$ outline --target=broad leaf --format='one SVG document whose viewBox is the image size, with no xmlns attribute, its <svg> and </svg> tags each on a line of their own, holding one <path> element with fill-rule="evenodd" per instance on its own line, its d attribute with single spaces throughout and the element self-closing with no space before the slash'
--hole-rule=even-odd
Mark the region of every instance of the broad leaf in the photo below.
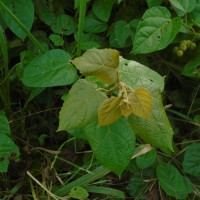
<svg viewBox="0 0 200 200">
<path fill-rule="evenodd" d="M 157 6 L 149 9 L 145 12 L 139 24 L 138 25 L 135 37 L 132 53 L 136 54 L 141 53 L 145 54 L 163 49 L 169 45 L 175 37 L 178 32 L 179 32 L 181 25 L 181 19 L 178 17 L 171 19 L 171 15 L 167 8 L 159 6 Z"/>
<path fill-rule="evenodd" d="M 9 137 L 10 135 L 10 128 L 7 117 L 5 115 L 3 111 L 0 111 L 0 173 L 7 172 L 9 163 L 9 158 L 12 154 L 18 161 L 19 157 L 19 151 L 18 147 L 14 144 L 13 140 Z"/>
<path fill-rule="evenodd" d="M 200 143 L 195 143 L 191 145 L 186 151 L 184 157 L 183 164 L 183 168 L 184 172 L 190 174 L 194 176 L 200 177 L 200 158 L 199 154 L 200 150 Z"/>
<path fill-rule="evenodd" d="M 135 137 L 133 132 L 129 124 L 125 118 L 120 118 L 119 120 L 108 126 L 106 126 L 98 127 L 98 122 L 94 122 L 87 127 L 85 133 L 88 139 L 97 160 L 104 166 L 119 175 L 120 175 L 127 166 L 133 154 L 134 149 L 135 145 Z M 95 127 L 93 123 L 97 125 Z"/>
<path fill-rule="evenodd" d="M 142 87 L 141 88 L 137 88 L 135 91 L 135 93 L 130 93 L 129 96 L 130 96 L 129 99 L 131 103 L 131 109 L 133 114 L 139 117 L 144 119 L 148 119 L 151 118 L 151 113 L 153 104 L 152 99 L 151 93 L 146 89 Z"/>
<path fill-rule="evenodd" d="M 32 0 L 2 0 L 2 1 L 7 7 L 20 21 L 28 30 L 31 30 L 34 18 L 34 6 Z M 20 38 L 23 39 L 27 36 L 26 35 L 19 25 L 9 16 L 5 10 L 0 7 L 0 12 L 5 21 L 7 25 L 12 31 L 15 34 Z"/>
<path fill-rule="evenodd" d="M 100 33 L 106 31 L 108 27 L 106 23 L 99 20 L 92 14 L 90 14 L 86 16 L 84 22 L 84 31 L 88 33 Z"/>
<path fill-rule="evenodd" d="M 138 168 L 143 169 L 145 169 L 151 166 L 155 163 L 157 157 L 157 153 L 155 149 L 152 149 L 152 150 L 140 156 L 136 157 L 136 163 L 138 167 Z"/>
<path fill-rule="evenodd" d="M 70 55 L 66 52 L 63 50 L 58 49 L 54 49 L 45 53 L 40 56 L 38 56 L 28 63 L 27 67 L 25 69 L 21 80 L 22 80 L 25 85 L 32 87 L 47 87 L 58 86 L 67 85 L 71 84 L 76 81 L 77 77 L 76 69 L 70 64 L 69 63 Z"/>
<path fill-rule="evenodd" d="M 185 15 L 185 14 L 190 12 L 194 10 L 196 5 L 196 0 L 169 0 L 172 6 L 175 10 L 179 16 L 181 16 Z"/>
<path fill-rule="evenodd" d="M 73 85 L 69 93 L 68 97 L 64 103 L 61 109 L 59 118 L 59 120 L 60 118 L 58 131 L 65 130 L 70 130 L 70 129 L 83 127 L 93 120 L 97 115 L 99 108 L 104 101 L 106 100 L 107 96 L 102 92 L 97 89 L 97 85 L 86 80 L 82 79 L 80 79 Z"/>
<path fill-rule="evenodd" d="M 121 101 L 121 97 L 120 96 L 116 97 L 112 96 L 112 97 L 106 100 L 101 106 L 99 110 L 98 115 L 99 125 L 102 126 L 108 125 L 111 124 L 117 120 L 121 117 L 121 111 L 119 105 Z"/>
<path fill-rule="evenodd" d="M 77 186 L 73 188 L 72 188 L 69 194 L 70 199 L 71 198 L 78 199 L 84 199 L 88 197 L 89 195 L 87 191 L 87 189 L 86 191 L 83 187 Z"/>
<path fill-rule="evenodd" d="M 157 89 L 161 91 L 162 92 L 164 88 L 164 78 L 158 74 L 158 73 L 143 65 L 135 61 L 127 60 L 121 57 L 120 58 L 120 62 L 118 72 L 119 70 L 119 77 L 120 81 L 124 83 L 128 86 L 134 89 L 136 89 L 140 87 L 143 87 L 151 89 Z"/>
<path fill-rule="evenodd" d="M 7 117 L 5 115 L 3 111 L 0 111 L 0 132 L 1 134 L 10 135 L 10 128 Z"/>
<path fill-rule="evenodd" d="M 169 164 L 163 163 L 159 165 L 158 164 L 156 171 L 157 176 L 159 183 L 161 187 L 166 193 L 168 195 L 176 198 L 177 199 L 186 199 L 187 195 L 192 192 L 192 185 L 190 181 L 186 177 L 182 176 L 176 168 Z"/>
<path fill-rule="evenodd" d="M 58 15 L 53 23 L 52 22 L 51 28 L 53 32 L 59 34 L 70 35 L 76 31 L 76 23 L 75 23 L 73 18 L 71 16 L 64 14 L 60 14 L 62 15 Z"/>
<path fill-rule="evenodd" d="M 1 137 L 0 142 L 0 173 L 5 172 L 7 172 L 9 161 L 9 157 L 12 156 L 16 158 L 17 161 L 19 159 L 19 155 L 20 155 L 18 147 L 16 146 L 11 138 L 4 134 L 0 132 L 0 139 Z"/>
<path fill-rule="evenodd" d="M 161 95 L 159 91 L 155 91 L 151 93 L 153 98 L 153 102 L 152 117 L 149 119 L 145 119 L 139 118 L 133 115 L 129 116 L 129 121 L 135 133 L 139 136 L 147 143 L 148 143 L 157 148 L 159 148 L 166 153 L 170 152 L 168 151 L 173 151 L 172 142 L 173 135 L 173 131 L 171 126 L 166 115 L 165 110 L 162 103 Z"/>
<path fill-rule="evenodd" d="M 76 58 L 75 59 L 71 61 L 75 66 L 82 74 L 87 76 L 90 75 L 94 76 L 103 82 L 106 83 L 112 84 L 117 82 L 117 68 L 119 64 L 119 53 L 117 50 L 109 49 L 100 49 L 102 50 L 96 49 L 92 49 L 87 51 L 80 57 Z"/>
<path fill-rule="evenodd" d="M 104 0 L 95 0 L 93 4 L 93 8 L 92 9 L 95 15 L 101 20 L 107 22 L 109 19 L 113 5 L 115 1 L 113 0 L 108 0 L 110 1 Z"/>
<path fill-rule="evenodd" d="M 148 89 L 151 93 L 153 101 L 152 113 L 152 117 L 149 119 L 142 119 L 132 115 L 128 118 L 135 133 L 139 136 L 146 142 L 151 144 L 152 146 L 160 148 L 167 153 L 172 150 L 172 141 L 173 131 L 170 124 L 165 112 L 162 102 L 160 91 L 162 91 L 164 87 L 164 78 L 152 70 L 134 61 L 129 61 L 121 58 L 119 68 L 119 79 L 124 83 L 130 87 L 136 89 L 140 87 L 144 87 Z"/>
</svg>

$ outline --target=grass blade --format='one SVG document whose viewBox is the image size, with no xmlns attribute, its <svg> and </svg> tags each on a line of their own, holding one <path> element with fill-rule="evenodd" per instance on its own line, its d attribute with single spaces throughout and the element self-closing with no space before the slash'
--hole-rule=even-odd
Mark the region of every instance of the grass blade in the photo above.
<svg viewBox="0 0 200 200">
<path fill-rule="evenodd" d="M 79 6 L 79 17 L 78 28 L 78 32 L 77 47 L 77 55 L 75 56 L 80 56 L 81 52 L 81 48 L 80 50 L 82 39 L 84 24 L 84 22 L 86 10 L 86 6 L 87 0 L 81 0 Z"/>
</svg>

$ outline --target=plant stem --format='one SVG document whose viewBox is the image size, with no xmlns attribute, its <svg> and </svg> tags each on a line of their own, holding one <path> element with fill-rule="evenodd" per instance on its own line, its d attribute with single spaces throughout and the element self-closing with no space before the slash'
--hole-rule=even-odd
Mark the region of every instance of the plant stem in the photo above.
<svg viewBox="0 0 200 200">
<path fill-rule="evenodd" d="M 76 55 L 77 54 L 76 56 L 80 56 L 81 54 L 81 47 L 80 49 L 81 45 L 83 32 L 84 24 L 84 22 L 86 10 L 86 4 L 87 0 L 80 0 L 79 9 L 79 16 L 78 31 L 77 47 L 77 51 Z"/>
</svg>

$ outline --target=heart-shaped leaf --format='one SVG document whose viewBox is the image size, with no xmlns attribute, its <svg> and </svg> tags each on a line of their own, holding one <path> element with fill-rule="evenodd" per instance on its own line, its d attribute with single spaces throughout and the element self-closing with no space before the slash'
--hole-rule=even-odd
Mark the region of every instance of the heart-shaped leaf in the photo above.
<svg viewBox="0 0 200 200">
<path fill-rule="evenodd" d="M 112 84 L 117 82 L 117 77 L 118 79 L 116 67 L 117 68 L 119 64 L 119 53 L 117 50 L 109 49 L 100 49 L 102 50 L 96 49 L 91 49 L 87 51 L 80 57 L 76 58 L 75 59 L 71 61 L 75 66 L 78 70 L 79 69 L 82 74 L 87 76 L 90 75 L 94 76 L 100 80 L 105 83 Z"/>
<path fill-rule="evenodd" d="M 82 79 L 80 79 L 73 85 L 69 93 L 68 97 L 64 103 L 61 109 L 59 119 L 60 117 L 58 131 L 65 130 L 69 130 L 74 128 L 78 128 L 82 127 L 86 125 L 97 116 L 98 110 L 102 103 L 106 100 L 107 96 L 102 92 L 98 90 L 97 91 L 97 86 L 96 84 L 86 80 Z"/>
<path fill-rule="evenodd" d="M 111 124 L 120 118 L 121 114 L 121 111 L 119 106 L 121 99 L 121 97 L 120 96 L 116 97 L 112 96 L 112 97 L 106 100 L 102 105 L 99 110 L 98 115 L 99 125 L 102 126 L 108 125 Z"/>
</svg>

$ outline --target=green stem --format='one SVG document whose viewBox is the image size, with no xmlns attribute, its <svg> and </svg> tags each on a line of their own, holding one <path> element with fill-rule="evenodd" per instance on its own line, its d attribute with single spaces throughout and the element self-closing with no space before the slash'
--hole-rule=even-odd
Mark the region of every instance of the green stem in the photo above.
<svg viewBox="0 0 200 200">
<path fill-rule="evenodd" d="M 7 7 L 1 0 L 0 2 L 0 6 L 2 9 L 6 11 L 6 12 L 15 23 L 17 23 L 19 27 L 23 30 L 24 34 L 25 32 L 29 38 L 41 52 L 45 52 L 45 50 L 41 44 L 39 42 L 30 32 L 20 21 Z"/>
<path fill-rule="evenodd" d="M 83 32 L 84 24 L 84 22 L 86 10 L 86 4 L 87 0 L 80 0 L 79 11 L 79 19 L 78 28 L 78 32 L 77 47 L 77 56 L 80 56 L 81 54 L 81 47 L 80 49 L 81 45 Z"/>
</svg>

